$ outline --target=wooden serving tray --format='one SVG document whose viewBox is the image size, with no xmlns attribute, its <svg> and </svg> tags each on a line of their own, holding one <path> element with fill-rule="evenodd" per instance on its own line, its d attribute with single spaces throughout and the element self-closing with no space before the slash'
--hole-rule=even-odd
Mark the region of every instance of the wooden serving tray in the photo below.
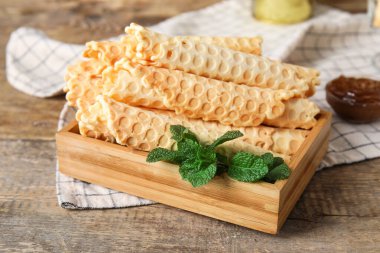
<svg viewBox="0 0 380 253">
<path fill-rule="evenodd" d="M 73 122 L 58 132 L 56 136 L 59 170 L 66 175 L 88 182 L 93 183 L 186 210 L 257 230 L 273 234 L 277 233 L 307 185 L 326 152 L 331 121 L 331 114 L 323 111 L 319 116 L 317 124 L 312 130 L 289 164 L 293 172 L 287 180 L 278 181 L 274 184 L 264 182 L 252 183 L 245 183 L 236 181 L 225 175 L 218 176 L 206 185 L 195 189 L 187 182 L 182 180 L 178 171 L 178 166 L 163 162 L 149 164 L 145 162 L 147 152 L 139 151 L 123 146 L 87 137 L 81 136 L 78 131 L 77 122 Z"/>
</svg>

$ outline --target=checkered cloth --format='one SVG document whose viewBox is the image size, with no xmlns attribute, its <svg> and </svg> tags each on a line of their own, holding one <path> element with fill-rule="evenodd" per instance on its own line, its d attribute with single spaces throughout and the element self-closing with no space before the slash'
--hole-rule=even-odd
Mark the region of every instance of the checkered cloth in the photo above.
<svg viewBox="0 0 380 253">
<path fill-rule="evenodd" d="M 182 14 L 151 27 L 154 30 L 168 34 L 177 35 L 191 34 L 233 36 L 246 36 L 261 35 L 264 39 L 264 55 L 304 66 L 314 67 L 320 70 L 322 82 L 314 99 L 322 109 L 329 110 L 329 106 L 326 102 L 324 87 L 326 82 L 342 74 L 349 76 L 363 76 L 380 79 L 380 31 L 370 28 L 368 18 L 362 14 L 354 15 L 324 6 L 316 6 L 314 17 L 306 22 L 294 25 L 284 26 L 277 26 L 260 23 L 252 18 L 250 0 L 235 0 L 222 2 L 198 11 Z M 46 97 L 53 96 L 61 93 L 64 85 L 63 78 L 66 65 L 78 58 L 84 46 L 61 43 L 49 38 L 40 31 L 29 28 L 20 28 L 12 33 L 6 51 L 6 71 L 9 82 L 16 88 L 33 96 Z M 351 163 L 373 158 L 380 156 L 380 121 L 371 124 L 359 125 L 349 124 L 334 115 L 328 152 L 319 168 L 330 167 L 334 165 Z M 76 180 L 61 174 L 57 171 L 57 192 L 60 205 L 65 208 L 81 209 L 92 208 L 115 208 L 148 204 L 154 202 L 133 196 Z M 59 120 L 59 128 L 74 118 L 74 110 L 65 105 Z"/>
</svg>

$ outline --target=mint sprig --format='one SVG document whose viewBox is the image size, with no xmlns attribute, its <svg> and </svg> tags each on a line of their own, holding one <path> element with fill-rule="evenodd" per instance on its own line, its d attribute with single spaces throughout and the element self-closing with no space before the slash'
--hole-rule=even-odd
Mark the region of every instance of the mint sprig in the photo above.
<svg viewBox="0 0 380 253">
<path fill-rule="evenodd" d="M 210 146 L 210 148 L 214 149 L 218 146 L 228 141 L 230 141 L 243 136 L 243 134 L 239 131 L 229 131 L 227 132 L 221 136 L 213 142 Z"/>
<path fill-rule="evenodd" d="M 180 142 L 187 139 L 192 140 L 196 142 L 198 142 L 198 140 L 195 134 L 188 129 L 180 125 L 173 125 L 170 127 L 170 131 L 172 135 L 172 137 L 171 138 L 179 143 Z"/>
<path fill-rule="evenodd" d="M 267 166 L 262 158 L 258 156 L 245 152 L 239 152 L 234 155 L 232 159 L 227 173 L 230 177 L 243 182 L 255 182 L 260 180 L 264 178 L 264 177 L 269 171 Z"/>
<path fill-rule="evenodd" d="M 158 147 L 151 151 L 148 155 L 146 161 L 150 163 L 161 161 L 166 161 L 171 162 L 176 164 L 180 164 L 182 159 L 180 159 L 180 155 L 179 155 L 178 151 L 174 151 Z"/>
<path fill-rule="evenodd" d="M 179 165 L 179 172 L 183 180 L 190 182 L 194 188 L 207 184 L 215 175 L 225 172 L 232 178 L 244 182 L 254 182 L 262 180 L 272 183 L 277 180 L 289 178 L 290 170 L 282 158 L 276 157 L 269 153 L 259 156 L 246 152 L 239 152 L 234 155 L 229 162 L 227 157 L 215 151 L 216 147 L 226 142 L 244 136 L 240 131 L 229 131 L 215 140 L 211 145 L 204 145 L 200 143 L 195 134 L 188 129 L 180 125 L 172 125 L 170 129 L 172 136 L 171 138 L 177 142 L 177 150 L 175 151 L 162 148 L 154 148 L 148 155 L 146 161 L 150 162 L 165 161 Z"/>
<path fill-rule="evenodd" d="M 215 163 L 205 163 L 198 159 L 192 159 L 194 160 L 189 159 L 189 160 L 184 161 L 180 166 L 179 170 L 181 177 L 185 180 L 189 181 L 192 185 L 194 187 L 198 187 L 206 184 L 215 176 L 217 169 L 217 167 Z"/>
<path fill-rule="evenodd" d="M 273 183 L 277 180 L 287 179 L 290 175 L 290 171 L 288 167 L 285 163 L 283 163 L 279 165 L 270 170 L 266 176 L 264 178 L 265 181 L 268 182 Z"/>
</svg>

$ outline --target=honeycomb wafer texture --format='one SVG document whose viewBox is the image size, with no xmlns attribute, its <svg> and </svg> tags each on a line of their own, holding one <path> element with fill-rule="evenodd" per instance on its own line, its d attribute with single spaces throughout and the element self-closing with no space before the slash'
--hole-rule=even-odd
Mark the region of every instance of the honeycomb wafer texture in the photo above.
<svg viewBox="0 0 380 253">
<path fill-rule="evenodd" d="M 236 84 L 198 76 L 180 71 L 149 67 L 141 67 L 148 70 L 146 79 L 164 98 L 164 103 L 170 110 L 175 110 L 176 114 L 185 115 L 190 118 L 200 118 L 206 121 L 217 121 L 224 125 L 241 126 L 258 126 L 266 119 L 273 119 L 281 116 L 285 109 L 284 101 L 294 96 L 294 92 L 286 90 L 277 90 L 263 89 Z"/>
<path fill-rule="evenodd" d="M 298 66 L 277 62 L 264 57 L 238 52 L 233 50 L 183 38 L 174 37 L 162 42 L 162 35 L 158 34 L 139 26 L 131 26 L 125 30 L 129 35 L 134 38 L 136 45 L 130 49 L 130 54 L 134 55 L 133 60 L 142 64 L 180 70 L 190 73 L 215 79 L 264 88 L 278 89 L 299 90 L 304 96 L 310 96 L 314 94 L 315 90 L 315 85 L 319 85 L 319 73 L 317 70 L 305 68 Z"/>
<path fill-rule="evenodd" d="M 133 46 L 137 44 L 133 38 L 126 36 L 122 37 L 120 42 L 108 41 L 91 41 L 86 43 L 86 47 L 82 55 L 87 58 L 99 59 L 108 65 L 113 65 L 119 60 L 126 56 L 127 47 L 129 47 L 129 50 L 134 50 Z M 230 49 L 247 53 L 252 54 L 261 55 L 261 49 L 262 37 L 225 37 L 191 36 L 178 36 L 175 38 L 180 38 L 195 41 L 203 42 L 203 43 L 216 45 L 222 47 L 230 48 Z M 169 36 L 161 35 L 158 40 L 159 41 L 163 42 L 170 38 Z M 134 57 L 131 54 L 130 57 Z"/>
<path fill-rule="evenodd" d="M 110 66 L 115 64 L 120 59 L 125 56 L 126 47 L 127 45 L 118 42 L 106 41 L 101 41 L 99 42 L 93 41 L 86 43 L 86 47 L 83 53 L 83 56 L 89 58 L 97 59 L 101 61 L 105 64 Z"/>
<path fill-rule="evenodd" d="M 95 101 L 91 104 L 87 101 L 79 98 L 77 102 L 77 107 L 78 109 L 76 113 L 76 119 L 78 122 L 79 130 L 82 135 L 111 142 L 115 142 L 115 138 L 113 136 L 109 131 L 107 127 L 107 122 L 104 116 L 101 105 Z"/>
<path fill-rule="evenodd" d="M 198 36 L 178 36 L 177 38 L 181 39 L 190 40 L 203 43 L 231 49 L 232 50 L 238 51 L 249 54 L 261 55 L 262 49 L 261 51 L 262 37 L 220 37 Z"/>
<path fill-rule="evenodd" d="M 262 38 L 258 36 L 256 37 L 228 37 L 196 36 L 175 36 L 173 37 L 162 34 L 156 33 L 136 24 L 131 23 L 131 25 L 125 29 L 127 35 L 121 39 L 122 44 L 128 45 L 128 49 L 136 52 L 139 51 L 143 51 L 142 45 L 138 42 L 142 40 L 145 48 L 154 49 L 150 46 L 154 46 L 159 43 L 162 43 L 172 38 L 182 40 L 188 40 L 201 43 L 210 44 L 221 47 L 229 48 L 229 49 L 251 54 L 261 55 Z M 144 41 L 144 38 L 136 34 L 137 30 L 148 35 L 153 41 Z M 137 35 L 140 38 L 136 38 Z"/>
<path fill-rule="evenodd" d="M 95 127 L 87 125 L 87 128 L 93 128 L 98 129 L 106 126 L 111 134 L 115 137 L 115 141 L 120 144 L 130 146 L 139 150 L 149 151 L 158 146 L 171 149 L 175 148 L 175 142 L 171 140 L 170 125 L 175 124 L 183 125 L 193 131 L 196 131 L 200 140 L 206 143 L 210 142 L 226 131 L 231 129 L 227 127 L 218 128 L 217 132 L 209 130 L 215 130 L 216 125 L 196 120 L 189 120 L 184 117 L 179 117 L 170 112 L 158 111 L 153 112 L 136 107 L 132 107 L 125 104 L 116 102 L 106 97 L 99 97 L 98 101 L 92 107 L 88 112 L 88 118 L 82 117 L 87 124 L 95 125 Z M 237 140 L 225 145 L 224 149 L 222 145 L 222 151 L 228 151 L 230 154 L 239 150 L 243 150 L 260 154 L 266 152 L 259 147 Z M 257 135 L 259 144 L 264 146 L 265 141 Z M 97 112 L 101 112 L 102 116 L 91 114 L 90 111 Z M 104 122 L 104 118 L 107 118 L 107 123 Z"/>
<path fill-rule="evenodd" d="M 97 59 L 88 59 L 90 60 L 80 61 L 68 67 L 67 72 L 65 77 L 66 85 L 64 89 L 66 92 L 66 98 L 70 106 L 77 107 L 76 119 L 77 119 L 80 131 L 84 135 L 95 138 L 114 142 L 114 138 L 108 133 L 107 129 L 98 125 L 85 124 L 82 120 L 81 114 L 90 115 L 96 115 L 96 110 L 91 112 L 87 111 L 95 101 L 97 96 L 101 94 L 103 82 L 101 76 L 102 72 L 106 66 L 103 62 Z"/>
<path fill-rule="evenodd" d="M 268 125 L 292 128 L 310 128 L 316 123 L 314 116 L 319 112 L 315 104 L 305 99 L 294 99 L 290 104 L 288 100 L 296 94 L 292 91 L 264 89 L 235 84 L 193 75 L 180 71 L 133 64 L 127 60 L 122 60 L 116 64 L 115 68 L 108 75 L 107 70 L 103 71 L 103 75 L 109 76 L 104 80 L 111 79 L 103 84 L 103 94 L 116 100 L 136 106 L 142 106 L 152 108 L 174 110 L 177 114 L 184 115 L 190 118 L 200 118 L 206 121 L 217 121 L 225 125 L 240 126 L 256 126 L 264 123 Z M 307 111 L 310 109 L 317 109 L 313 111 Z M 304 102 L 297 102 L 299 100 Z"/>
<path fill-rule="evenodd" d="M 77 100 L 80 98 L 90 104 L 95 101 L 95 97 L 101 93 L 102 85 L 101 75 L 102 71 L 107 67 L 102 61 L 95 59 L 90 59 L 85 61 L 80 61 L 68 67 L 65 77 L 66 85 L 64 89 L 66 93 L 66 98 L 70 106 L 77 106 Z"/>
<path fill-rule="evenodd" d="M 272 119 L 268 119 L 264 121 L 265 124 L 273 126 L 289 128 L 296 128 L 309 129 L 313 127 L 317 122 L 316 117 L 320 112 L 320 110 L 316 104 L 311 101 L 307 99 L 300 98 L 298 99 L 291 99 L 285 102 L 285 110 L 283 114 L 279 117 Z"/>
<path fill-rule="evenodd" d="M 105 65 L 103 61 L 92 58 L 85 61 L 80 61 L 73 65 L 68 67 L 67 73 L 65 78 L 66 82 L 65 90 L 67 93 L 66 98 L 70 105 L 77 107 L 77 100 L 82 97 L 82 107 L 84 107 L 84 103 L 90 105 L 95 101 L 95 97 L 100 94 L 106 95 L 116 100 L 133 105 L 161 109 L 166 109 L 159 96 L 155 90 L 141 85 L 144 83 L 139 79 L 142 75 L 141 71 L 138 73 L 138 69 L 131 67 L 121 70 L 116 71 L 112 66 Z M 124 66 L 130 64 L 128 61 Z"/>
<path fill-rule="evenodd" d="M 195 132 L 201 141 L 205 143 L 210 143 L 225 132 L 231 130 L 240 130 L 245 135 L 240 139 L 225 143 L 221 147 L 221 151 L 227 151 L 233 153 L 239 151 L 245 151 L 260 154 L 270 151 L 286 157 L 289 155 L 293 155 L 306 137 L 307 131 L 284 129 L 277 129 L 263 126 L 244 128 L 235 128 L 218 124 L 214 122 L 206 122 L 199 120 L 189 119 L 185 117 L 176 115 L 168 111 L 155 110 L 153 111 L 127 105 L 123 103 L 117 102 L 105 96 L 98 96 L 96 103 L 93 104 L 90 109 L 83 111 L 80 116 L 81 122 L 88 128 L 97 130 L 107 128 L 106 132 L 114 137 L 116 142 L 123 145 L 127 145 L 140 150 L 149 151 L 158 146 L 166 148 L 174 148 L 174 142 L 170 138 L 170 125 L 180 124 Z M 273 150 L 282 151 L 277 152 Z"/>
<path fill-rule="evenodd" d="M 103 94 L 114 99 L 114 100 L 126 103 L 130 105 L 148 107 L 148 108 L 165 109 L 168 107 L 164 106 L 162 97 L 151 87 L 145 84 L 143 80 L 146 76 L 147 68 L 140 68 L 128 61 L 123 61 L 117 64 L 123 66 L 116 69 L 112 67 L 107 68 L 103 73 Z"/>
</svg>

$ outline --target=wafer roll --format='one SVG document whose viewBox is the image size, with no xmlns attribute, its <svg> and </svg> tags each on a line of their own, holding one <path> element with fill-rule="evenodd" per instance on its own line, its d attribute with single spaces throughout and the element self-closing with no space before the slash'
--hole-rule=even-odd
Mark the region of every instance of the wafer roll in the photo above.
<svg viewBox="0 0 380 253">
<path fill-rule="evenodd" d="M 98 96 L 95 104 L 91 108 L 80 113 L 77 118 L 80 122 L 80 130 L 82 134 L 87 134 L 81 130 L 82 127 L 98 129 L 107 128 L 106 131 L 114 137 L 116 142 L 123 145 L 127 145 L 140 150 L 148 151 L 158 146 L 166 148 L 174 148 L 174 142 L 170 138 L 170 133 L 169 129 L 170 125 L 180 124 L 188 128 L 196 134 L 202 142 L 206 144 L 211 142 L 221 135 L 230 130 L 240 130 L 245 136 L 234 141 L 228 142 L 221 146 L 221 150 L 230 150 L 230 152 L 245 151 L 260 154 L 269 151 L 280 154 L 285 156 L 294 154 L 305 138 L 307 131 L 300 130 L 278 129 L 263 126 L 244 128 L 237 128 L 221 125 L 217 123 L 191 119 L 173 113 L 168 111 L 156 110 L 148 110 L 137 107 L 133 107 L 113 100 L 104 96 Z"/>
<path fill-rule="evenodd" d="M 97 59 L 90 59 L 85 61 L 80 61 L 68 67 L 65 77 L 66 85 L 64 89 L 66 93 L 66 99 L 70 105 L 79 108 L 75 117 L 80 118 L 81 113 L 87 110 L 95 101 L 97 96 L 101 94 L 102 86 L 102 81 L 101 74 L 106 65 Z M 87 136 L 103 140 L 114 141 L 114 139 L 108 132 L 106 128 L 98 128 L 92 125 L 84 125 L 79 123 L 81 126 L 81 131 Z M 90 112 L 85 112 L 86 115 L 90 115 Z"/>
<path fill-rule="evenodd" d="M 177 114 L 184 115 L 190 118 L 200 118 L 206 121 L 217 121 L 224 125 L 241 126 L 258 126 L 266 119 L 272 119 L 281 116 L 285 109 L 284 101 L 294 96 L 294 92 L 286 90 L 277 90 L 263 89 L 236 84 L 198 76 L 180 71 L 144 66 L 135 66 L 135 72 L 143 73 L 138 80 L 144 81 L 158 92 L 161 96 L 165 106 L 170 110 L 174 110 Z M 131 64 L 124 64 L 126 68 L 130 68 Z"/>
<path fill-rule="evenodd" d="M 306 111 L 311 107 L 306 105 L 315 105 L 311 102 L 301 103 L 288 103 L 288 99 L 295 95 L 295 91 L 264 89 L 235 84 L 193 75 L 185 72 L 135 64 L 127 60 L 121 60 L 114 68 L 103 71 L 103 94 L 116 100 L 136 106 L 142 106 L 152 108 L 173 110 L 178 114 L 185 115 L 190 118 L 200 118 L 206 121 L 217 121 L 224 125 L 241 126 L 257 126 L 263 123 L 273 126 L 281 125 L 290 128 L 309 128 L 315 124 L 314 116 L 319 112 Z M 284 112 L 292 111 L 292 117 L 283 117 Z"/>
<path fill-rule="evenodd" d="M 121 145 L 126 145 L 139 150 L 149 151 L 158 146 L 164 148 L 175 149 L 175 143 L 171 138 L 170 125 L 179 124 L 189 127 L 192 131 L 196 131 L 197 135 L 202 142 L 209 143 L 214 139 L 216 139 L 218 134 L 223 134 L 223 130 L 229 131 L 228 127 L 224 129 L 220 128 L 215 132 L 209 128 L 216 126 L 206 124 L 201 121 L 195 121 L 187 119 L 183 117 L 178 117 L 173 113 L 161 111 L 152 111 L 146 110 L 136 107 L 132 107 L 125 104 L 116 102 L 106 97 L 100 97 L 97 102 L 93 104 L 89 110 L 81 114 L 80 121 L 80 133 L 85 134 L 82 130 L 107 128 L 107 131 L 111 133 L 115 138 L 114 140 Z M 231 154 L 240 150 L 261 154 L 267 152 L 261 148 L 245 142 L 241 140 L 229 142 L 229 145 L 221 146 L 221 151 L 227 154 Z M 265 140 L 261 139 L 258 132 L 256 134 L 258 144 L 265 146 Z M 108 118 L 105 124 L 104 118 Z"/>
<path fill-rule="evenodd" d="M 176 38 L 185 39 L 217 46 L 231 49 L 232 50 L 238 51 L 249 54 L 261 55 L 262 51 L 262 38 L 258 36 L 254 37 L 221 37 L 201 36 L 176 36 Z"/>
<path fill-rule="evenodd" d="M 86 99 L 79 98 L 77 101 L 77 106 L 76 119 L 78 122 L 79 130 L 82 135 L 111 142 L 115 142 L 115 138 L 109 131 L 107 127 L 107 123 L 106 119 L 102 113 L 102 108 L 100 104 L 96 101 L 96 97 L 92 103 L 89 103 Z M 98 122 L 95 125 L 94 122 Z"/>
<path fill-rule="evenodd" d="M 190 73 L 220 80 L 264 88 L 298 90 L 306 96 L 310 96 L 314 94 L 315 90 L 315 85 L 319 85 L 319 72 L 316 70 L 288 64 L 277 62 L 264 57 L 239 52 L 229 49 L 207 44 L 197 41 L 174 37 L 162 42 L 163 35 L 151 31 L 135 24 L 131 24 L 125 31 L 136 41 L 131 42 L 131 47 L 127 47 L 127 54 L 129 58 L 142 64 L 180 70 Z"/>
<path fill-rule="evenodd" d="M 90 58 L 98 59 L 102 61 L 108 65 L 114 65 L 115 63 L 126 55 L 126 48 L 135 43 L 131 43 L 130 38 L 126 37 L 121 39 L 121 42 L 105 41 L 91 41 L 86 43 L 86 47 L 82 55 L 85 57 Z M 188 40 L 203 42 L 203 43 L 216 45 L 222 47 L 229 48 L 233 50 L 239 51 L 251 54 L 261 55 L 261 49 L 262 37 L 224 37 L 190 36 L 178 36 L 175 38 L 180 38 Z M 161 42 L 163 42 L 170 38 L 169 36 L 162 36 Z"/>
<path fill-rule="evenodd" d="M 82 55 L 85 57 L 90 58 L 97 59 L 103 62 L 107 65 L 114 65 L 115 62 L 119 60 L 123 57 L 125 57 L 125 51 L 126 51 L 125 47 L 128 46 L 119 42 L 105 41 L 96 42 L 98 41 L 91 41 L 86 43 L 86 47 Z"/>
<path fill-rule="evenodd" d="M 174 36 L 174 37 L 166 35 L 153 32 L 147 29 L 144 30 L 151 35 L 154 39 L 154 43 L 162 43 L 172 38 L 182 40 L 188 40 L 217 46 L 249 54 L 261 55 L 262 49 L 262 39 L 260 36 L 252 37 L 224 37 L 218 36 L 214 37 L 210 36 Z M 128 45 L 129 49 L 135 50 L 139 48 L 135 48 L 139 42 L 137 41 L 135 36 L 129 36 L 134 34 L 133 29 L 144 29 L 143 27 L 133 23 L 128 27 L 126 27 L 127 36 L 122 37 L 121 41 L 123 45 Z M 144 41 L 148 43 L 150 41 Z"/>
<path fill-rule="evenodd" d="M 291 99 L 285 102 L 285 110 L 283 114 L 279 117 L 272 119 L 268 119 L 264 121 L 265 124 L 273 126 L 289 128 L 296 128 L 309 129 L 315 126 L 317 122 L 316 117 L 320 112 L 320 110 L 316 104 L 308 99 L 304 99 L 300 98 L 301 99 Z"/>
<path fill-rule="evenodd" d="M 167 109 L 163 102 L 163 97 L 154 89 L 150 86 L 145 84 L 146 83 L 142 80 L 147 77 L 144 71 L 146 69 L 136 67 L 128 61 L 123 61 L 123 68 L 116 69 L 112 67 L 107 68 L 103 73 L 103 89 L 102 93 L 107 96 L 113 99 L 130 105 L 139 106 L 158 109 Z"/>
<path fill-rule="evenodd" d="M 91 59 L 86 61 L 80 61 L 68 67 L 65 77 L 66 85 L 63 90 L 66 92 L 66 98 L 70 106 L 77 106 L 76 104 L 78 99 L 81 98 L 85 101 L 91 104 L 95 99 L 96 96 L 100 94 L 102 87 L 101 73 L 106 66 L 103 62 L 96 59 Z"/>
</svg>

